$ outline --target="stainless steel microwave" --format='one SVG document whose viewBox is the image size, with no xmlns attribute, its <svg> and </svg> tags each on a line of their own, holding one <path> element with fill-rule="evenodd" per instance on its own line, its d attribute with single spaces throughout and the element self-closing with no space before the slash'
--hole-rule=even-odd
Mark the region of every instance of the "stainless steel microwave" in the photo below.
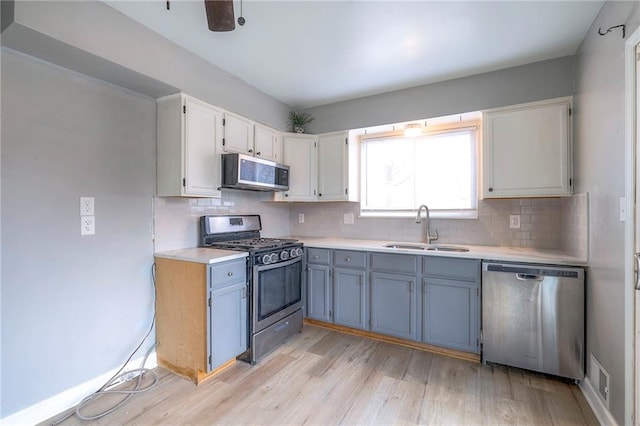
<svg viewBox="0 0 640 426">
<path fill-rule="evenodd" d="M 222 154 L 222 188 L 227 188 L 262 191 L 287 191 L 289 188 L 289 166 L 277 163 L 273 161 L 258 158 L 242 154 L 234 153 Z"/>
</svg>

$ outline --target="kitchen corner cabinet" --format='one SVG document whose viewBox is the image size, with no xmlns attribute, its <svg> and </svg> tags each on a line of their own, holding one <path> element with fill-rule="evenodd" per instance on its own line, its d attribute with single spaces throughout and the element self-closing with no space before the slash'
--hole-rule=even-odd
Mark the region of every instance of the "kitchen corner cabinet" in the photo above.
<svg viewBox="0 0 640 426">
<path fill-rule="evenodd" d="M 562 196 L 569 196 L 572 192 L 572 135 L 571 98 L 567 97 L 491 110 L 483 112 L 483 198 Z"/>
<path fill-rule="evenodd" d="M 480 293 L 479 289 L 480 273 L 480 260 L 459 259 L 439 257 L 424 257 L 423 262 L 423 280 L 422 284 L 423 302 L 423 342 L 431 344 L 470 352 L 479 353 L 480 305 Z"/>
<path fill-rule="evenodd" d="M 357 152 L 357 143 L 350 141 L 348 132 L 342 131 L 317 135 L 285 133 L 283 137 L 284 164 L 290 165 L 290 190 L 275 196 L 278 201 L 304 201 L 308 202 L 327 201 L 358 201 Z"/>
<path fill-rule="evenodd" d="M 164 196 L 220 197 L 220 163 L 216 145 L 222 141 L 223 133 L 222 119 L 224 115 L 222 110 L 184 94 L 178 94 L 157 99 L 157 195 Z"/>
<path fill-rule="evenodd" d="M 216 369 L 234 360 L 236 356 L 246 351 L 247 337 L 246 260 L 241 259 L 210 265 L 198 263 L 160 258 L 156 258 L 156 332 L 158 364 L 164 368 L 198 383 L 212 375 Z"/>
</svg>

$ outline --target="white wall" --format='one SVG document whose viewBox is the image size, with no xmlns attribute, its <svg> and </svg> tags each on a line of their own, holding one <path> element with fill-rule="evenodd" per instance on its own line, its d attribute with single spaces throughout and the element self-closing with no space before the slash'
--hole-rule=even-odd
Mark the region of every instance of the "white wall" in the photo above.
<svg viewBox="0 0 640 426">
<path fill-rule="evenodd" d="M 625 193 L 625 138 L 624 133 L 625 105 L 624 42 L 619 29 L 605 36 L 598 35 L 598 28 L 622 24 L 627 24 L 627 34 L 631 34 L 640 24 L 640 8 L 637 2 L 607 2 L 585 37 L 576 56 L 576 86 L 574 102 L 575 150 L 575 183 L 577 191 L 589 193 L 589 265 L 587 277 L 587 356 L 592 352 L 610 375 L 610 412 L 619 424 L 625 424 L 625 381 L 632 381 L 633 372 L 625 368 L 624 285 L 624 236 L 625 224 L 619 221 L 618 201 Z"/>
<path fill-rule="evenodd" d="M 1 52 L 2 85 L 2 307 L 2 418 L 118 367 L 130 354 L 151 324 L 153 292 L 149 273 L 153 262 L 152 225 L 152 198 L 155 192 L 155 101 L 151 99 L 3 48 Z M 96 236 L 80 236 L 79 196 L 95 196 Z M 143 351 L 154 342 L 150 339 Z"/>
</svg>

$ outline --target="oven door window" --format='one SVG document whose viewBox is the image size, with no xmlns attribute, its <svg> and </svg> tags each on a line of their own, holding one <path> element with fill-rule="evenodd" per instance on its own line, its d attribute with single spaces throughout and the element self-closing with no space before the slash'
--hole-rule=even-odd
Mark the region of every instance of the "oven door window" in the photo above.
<svg viewBox="0 0 640 426">
<path fill-rule="evenodd" d="M 299 261 L 287 266 L 264 270 L 259 271 L 258 278 L 259 281 L 258 286 L 259 295 L 258 300 L 258 322 L 292 305 L 301 301 L 301 262 Z"/>
</svg>

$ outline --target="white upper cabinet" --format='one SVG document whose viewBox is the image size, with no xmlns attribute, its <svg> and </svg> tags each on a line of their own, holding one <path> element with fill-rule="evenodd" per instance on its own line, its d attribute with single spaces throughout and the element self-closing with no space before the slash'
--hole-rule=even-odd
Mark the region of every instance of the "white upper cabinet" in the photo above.
<svg viewBox="0 0 640 426">
<path fill-rule="evenodd" d="M 567 97 L 491 110 L 483 112 L 483 187 L 482 191 L 484 198 L 563 196 L 571 196 L 572 188 L 571 176 L 572 170 L 572 135 L 571 98 Z"/>
<path fill-rule="evenodd" d="M 239 153 L 279 162 L 282 163 L 282 148 L 280 132 L 276 130 L 256 123 L 243 117 L 228 112 L 225 113 L 224 130 L 224 138 L 221 149 L 222 152 L 233 153 Z"/>
<path fill-rule="evenodd" d="M 290 167 L 289 178 L 289 190 L 285 192 L 278 192 L 275 199 L 287 201 L 315 201 L 317 198 L 317 137 L 314 135 L 310 135 L 290 133 L 285 133 L 283 136 L 284 163 Z"/>
<path fill-rule="evenodd" d="M 222 152 L 234 152 L 254 156 L 254 123 L 246 118 L 227 112 L 224 118 L 224 135 L 222 147 Z"/>
<path fill-rule="evenodd" d="M 221 142 L 223 135 L 222 119 L 224 115 L 222 110 L 184 94 L 178 94 L 158 99 L 157 104 L 157 192 L 159 196 L 220 197 L 220 159 L 216 148 Z"/>
<path fill-rule="evenodd" d="M 318 136 L 318 201 L 341 201 L 348 200 L 348 132 L 337 132 L 333 133 L 323 134 Z"/>
<path fill-rule="evenodd" d="M 281 138 L 280 132 L 276 130 L 259 124 L 254 124 L 254 153 L 256 157 L 271 160 L 279 163 L 283 163 L 283 158 Z"/>
</svg>

